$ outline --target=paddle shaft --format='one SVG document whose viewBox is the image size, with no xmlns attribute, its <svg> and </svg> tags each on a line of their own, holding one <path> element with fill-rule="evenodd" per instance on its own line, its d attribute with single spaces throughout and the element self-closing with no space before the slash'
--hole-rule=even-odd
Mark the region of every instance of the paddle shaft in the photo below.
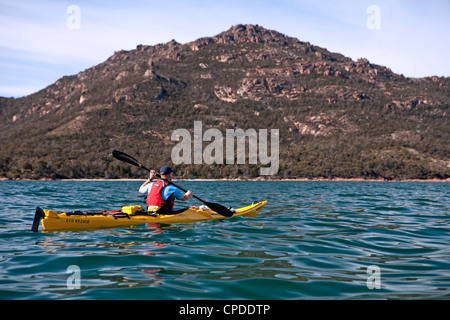
<svg viewBox="0 0 450 320">
<path fill-rule="evenodd" d="M 194 198 L 200 201 L 206 205 L 214 211 L 226 217 L 231 217 L 233 214 L 230 209 L 223 206 L 219 204 L 205 201 L 197 196 L 193 195 Z M 124 161 L 128 163 L 139 167 L 149 172 L 151 172 L 151 170 L 147 168 L 140 163 L 134 158 L 129 155 L 119 151 L 114 150 L 112 154 L 114 158 Z M 171 182 L 171 184 L 178 188 L 179 189 L 184 192 L 188 192 L 186 190 L 182 188 Z M 161 176 L 157 173 L 156 172 L 157 177 L 161 178 Z"/>
<path fill-rule="evenodd" d="M 172 185 L 176 187 L 182 191 L 186 193 L 188 191 L 180 187 L 172 182 L 170 182 Z M 191 197 L 193 197 L 198 200 L 205 204 L 209 203 L 205 201 L 198 197 L 194 195 Z M 147 168 L 141 165 L 138 165 L 142 168 L 148 171 L 148 172 L 152 171 Z M 156 173 L 156 176 L 159 178 L 161 178 L 161 175 L 158 173 Z"/>
</svg>

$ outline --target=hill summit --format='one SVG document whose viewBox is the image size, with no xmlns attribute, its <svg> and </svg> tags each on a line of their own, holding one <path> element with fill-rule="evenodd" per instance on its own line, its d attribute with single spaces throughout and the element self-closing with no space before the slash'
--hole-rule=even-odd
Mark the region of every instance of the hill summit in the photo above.
<svg viewBox="0 0 450 320">
<path fill-rule="evenodd" d="M 41 91 L 19 99 L 0 98 L 0 122 L 3 145 L 0 151 L 0 176 L 4 178 L 107 178 L 144 177 L 145 173 L 113 159 L 110 154 L 114 148 L 134 155 L 149 167 L 157 168 L 166 163 L 172 164 L 171 153 L 178 141 L 171 141 L 174 130 L 184 128 L 193 134 L 195 121 L 202 121 L 203 129 L 214 128 L 224 132 L 228 129 L 279 129 L 279 171 L 272 178 L 444 179 L 450 177 L 450 162 L 448 110 L 450 99 L 450 79 L 442 77 L 408 78 L 394 73 L 387 67 L 374 64 L 363 58 L 355 60 L 257 25 L 237 25 L 217 35 L 182 44 L 174 40 L 152 46 L 138 44 L 135 50 L 116 52 L 106 61 L 72 76 L 65 76 Z M 175 164 L 182 178 L 258 178 L 260 164 L 249 163 L 248 154 L 245 163 L 223 164 Z"/>
</svg>

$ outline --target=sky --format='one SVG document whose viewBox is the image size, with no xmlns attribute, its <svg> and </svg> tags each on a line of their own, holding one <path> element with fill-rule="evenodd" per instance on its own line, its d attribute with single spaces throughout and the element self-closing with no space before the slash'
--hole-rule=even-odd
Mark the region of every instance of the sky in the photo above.
<svg viewBox="0 0 450 320">
<path fill-rule="evenodd" d="M 151 45 L 168 42 L 173 39 L 181 43 L 191 42 L 199 38 L 213 36 L 238 24 L 256 24 L 344 55 L 353 59 L 367 58 L 370 62 L 388 67 L 394 72 L 409 77 L 450 76 L 450 18 L 450 1 L 446 0 L 328 0 L 324 1 L 298 0 L 226 0 L 151 0 L 145 1 L 65 0 L 0 0 L 0 96 L 17 98 L 36 92 L 52 84 L 62 77 L 75 74 L 103 62 L 117 51 L 135 49 L 138 44 Z"/>
</svg>

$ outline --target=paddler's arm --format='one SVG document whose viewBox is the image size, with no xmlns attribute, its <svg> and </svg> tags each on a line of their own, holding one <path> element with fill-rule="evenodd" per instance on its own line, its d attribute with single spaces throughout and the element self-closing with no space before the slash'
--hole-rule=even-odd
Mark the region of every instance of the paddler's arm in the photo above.
<svg viewBox="0 0 450 320">
<path fill-rule="evenodd" d="M 148 184 L 152 182 L 152 180 L 156 178 L 157 176 L 156 177 L 156 172 L 155 170 L 151 170 L 150 174 L 149 175 L 149 179 L 148 179 L 141 185 L 139 189 L 139 193 L 143 194 L 144 192 L 143 193 L 143 188 L 148 185 Z"/>
<path fill-rule="evenodd" d="M 192 191 L 188 190 L 187 192 L 183 194 L 180 189 L 179 189 L 172 185 L 170 185 L 163 189 L 163 194 L 164 192 L 163 198 L 167 199 L 167 198 L 172 195 L 176 198 L 175 199 L 182 201 L 187 201 L 194 195 Z"/>
</svg>

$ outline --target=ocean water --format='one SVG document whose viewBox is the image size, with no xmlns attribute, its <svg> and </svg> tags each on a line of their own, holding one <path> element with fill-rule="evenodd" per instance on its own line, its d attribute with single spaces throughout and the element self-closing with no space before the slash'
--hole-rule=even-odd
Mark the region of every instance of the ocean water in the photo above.
<svg viewBox="0 0 450 320">
<path fill-rule="evenodd" d="M 268 204 L 256 218 L 236 218 L 183 225 L 141 225 L 132 227 L 90 230 L 46 232 L 30 232 L 35 206 L 58 211 L 117 209 L 124 205 L 141 204 L 144 197 L 136 192 L 142 181 L 0 181 L 0 299 L 312 299 L 450 299 L 450 196 L 449 183 L 388 182 L 265 182 L 187 181 L 177 182 L 181 187 L 192 190 L 203 199 L 235 207 L 245 206 L 256 200 L 269 200 Z M 189 205 L 201 204 L 190 199 Z"/>
</svg>

